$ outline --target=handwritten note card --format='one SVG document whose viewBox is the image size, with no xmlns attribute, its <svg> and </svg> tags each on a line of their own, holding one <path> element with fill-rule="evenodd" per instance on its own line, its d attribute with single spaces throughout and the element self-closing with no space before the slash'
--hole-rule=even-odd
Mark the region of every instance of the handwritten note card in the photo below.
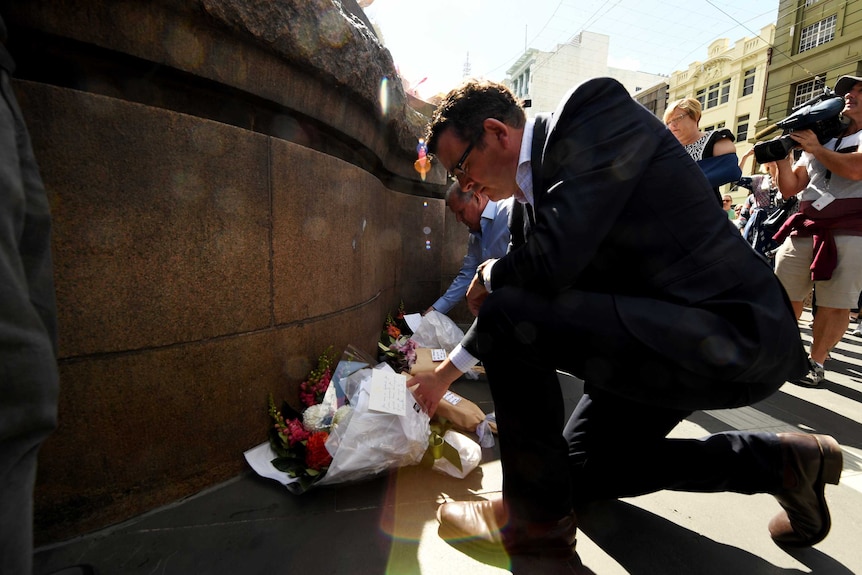
<svg viewBox="0 0 862 575">
<path fill-rule="evenodd" d="M 406 415 L 406 375 L 380 370 L 373 370 L 370 388 L 369 405 L 370 410 L 402 416 Z"/>
</svg>

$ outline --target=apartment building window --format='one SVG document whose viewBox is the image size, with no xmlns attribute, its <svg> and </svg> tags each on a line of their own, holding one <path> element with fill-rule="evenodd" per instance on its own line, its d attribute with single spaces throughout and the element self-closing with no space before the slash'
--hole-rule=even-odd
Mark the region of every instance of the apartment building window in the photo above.
<svg viewBox="0 0 862 575">
<path fill-rule="evenodd" d="M 701 102 L 705 110 L 721 104 L 727 103 L 729 99 L 730 85 L 730 79 L 726 79 L 721 82 L 709 85 L 706 94 L 706 100 L 705 105 Z M 702 91 L 698 91 L 698 98 L 700 101 L 700 96 Z"/>
<path fill-rule="evenodd" d="M 707 99 L 705 108 L 710 108 L 714 107 L 718 105 L 719 83 L 716 83 L 709 86 L 707 94 Z"/>
<path fill-rule="evenodd" d="M 746 141 L 748 137 L 749 121 L 750 115 L 744 115 L 737 118 L 737 124 L 736 141 L 741 142 Z"/>
<path fill-rule="evenodd" d="M 755 75 L 756 69 L 749 69 L 744 72 L 742 87 L 742 91 L 741 96 L 746 96 L 752 94 L 754 91 L 755 79 Z"/>
<path fill-rule="evenodd" d="M 837 18 L 836 14 L 829 17 L 802 29 L 800 38 L 799 51 L 800 53 L 831 41 L 834 37 Z"/>
<path fill-rule="evenodd" d="M 792 107 L 795 108 L 801 105 L 822 91 L 825 86 L 825 81 L 822 76 L 816 76 L 814 79 L 797 85 Z"/>
<path fill-rule="evenodd" d="M 696 94 L 696 98 L 699 102 L 701 104 L 701 108 L 703 109 L 707 106 L 705 106 L 706 102 L 706 89 L 699 89 Z"/>
</svg>

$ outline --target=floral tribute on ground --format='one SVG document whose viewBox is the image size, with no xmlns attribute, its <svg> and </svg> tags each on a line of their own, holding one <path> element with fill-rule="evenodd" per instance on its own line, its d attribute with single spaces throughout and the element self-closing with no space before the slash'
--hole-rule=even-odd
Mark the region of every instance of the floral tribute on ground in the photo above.
<svg viewBox="0 0 862 575">
<path fill-rule="evenodd" d="M 379 340 L 377 361 L 352 346 L 348 346 L 337 361 L 330 346 L 319 356 L 316 366 L 299 386 L 298 401 L 277 403 L 273 396 L 269 395 L 268 414 L 271 420 L 267 441 L 245 452 L 245 459 L 259 475 L 279 481 L 293 493 L 301 494 L 316 486 L 364 480 L 392 469 L 419 464 L 458 478 L 464 477 L 477 467 L 481 459 L 481 448 L 476 442 L 452 428 L 454 422 L 438 417 L 432 422 L 420 408 L 406 384 L 409 370 L 414 366 L 420 341 L 412 339 L 413 334 L 406 321 L 402 302 L 395 316 L 388 314 Z M 298 411 L 293 408 L 297 403 L 303 407 Z"/>
<path fill-rule="evenodd" d="M 305 408 L 302 413 L 296 412 L 286 400 L 279 410 L 271 394 L 269 398 L 269 415 L 273 422 L 269 435 L 269 444 L 278 456 L 270 462 L 277 469 L 298 480 L 300 490 L 306 490 L 326 473 L 332 461 L 332 457 L 326 447 L 326 443 L 333 428 L 346 419 L 351 409 L 349 405 L 338 407 L 331 402 L 323 402 L 331 383 L 334 357 L 331 346 L 319 356 L 317 366 L 299 386 L 299 398 Z"/>
<path fill-rule="evenodd" d="M 352 346 L 348 346 L 336 364 L 330 349 L 320 356 L 317 366 L 300 386 L 299 394 L 304 407 L 299 413 L 285 400 L 280 407 L 272 397 L 269 401 L 268 412 L 272 422 L 266 442 L 245 452 L 245 459 L 259 475 L 280 481 L 293 493 L 301 494 L 316 486 L 364 480 L 391 469 L 419 463 L 427 450 L 431 431 L 427 414 L 421 411 L 403 381 L 393 389 L 402 394 L 404 411 L 399 413 L 377 409 L 371 399 L 376 371 L 395 375 L 388 364 L 377 362 Z M 325 391 L 321 394 L 324 382 L 328 382 Z"/>
<path fill-rule="evenodd" d="M 415 364 L 417 356 L 416 352 L 417 346 L 416 342 L 409 337 L 413 334 L 406 321 L 403 301 L 401 302 L 394 318 L 391 313 L 387 315 L 378 345 L 380 352 L 380 360 L 387 363 L 398 373 L 409 372 L 411 367 Z"/>
</svg>

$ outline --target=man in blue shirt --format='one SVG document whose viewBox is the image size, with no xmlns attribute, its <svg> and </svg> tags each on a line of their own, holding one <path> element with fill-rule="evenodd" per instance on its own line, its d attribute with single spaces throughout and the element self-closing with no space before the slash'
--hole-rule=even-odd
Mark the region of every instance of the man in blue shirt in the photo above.
<svg viewBox="0 0 862 575">
<path fill-rule="evenodd" d="M 446 192 L 446 203 L 459 222 L 467 226 L 469 230 L 468 247 L 460 270 L 445 293 L 424 313 L 434 310 L 446 314 L 464 298 L 468 287 L 476 272 L 477 266 L 488 259 L 502 257 L 507 251 L 510 240 L 509 224 L 509 216 L 514 200 L 510 198 L 499 202 L 490 201 L 483 193 L 463 192 L 456 181 Z"/>
</svg>

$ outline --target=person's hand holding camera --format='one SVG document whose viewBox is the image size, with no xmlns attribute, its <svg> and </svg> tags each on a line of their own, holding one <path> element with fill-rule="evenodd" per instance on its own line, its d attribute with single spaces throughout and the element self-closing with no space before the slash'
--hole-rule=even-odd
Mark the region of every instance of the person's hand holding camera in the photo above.
<svg viewBox="0 0 862 575">
<path fill-rule="evenodd" d="M 816 150 L 823 147 L 815 133 L 811 130 L 806 129 L 792 132 L 789 134 L 790 138 L 797 142 L 804 151 L 815 154 Z"/>
</svg>

